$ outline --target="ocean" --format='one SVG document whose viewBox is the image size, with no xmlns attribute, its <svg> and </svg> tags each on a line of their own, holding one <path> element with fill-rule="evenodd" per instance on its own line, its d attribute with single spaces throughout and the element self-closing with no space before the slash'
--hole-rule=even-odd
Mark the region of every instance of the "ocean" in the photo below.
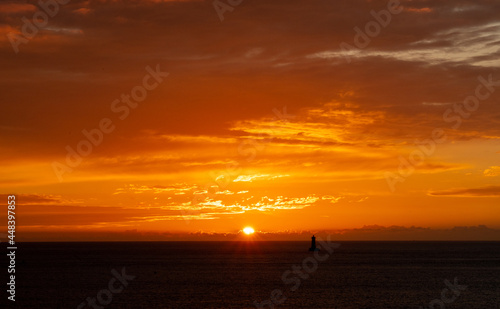
<svg viewBox="0 0 500 309">
<path fill-rule="evenodd" d="M 477 308 L 500 308 L 500 242 L 338 242 L 338 249 L 333 243 L 318 252 L 309 252 L 310 242 L 130 242 L 60 243 L 18 243 L 16 262 L 16 302 L 7 301 L 7 293 L 3 291 L 2 307 L 25 308 L 266 308 Z M 3 254 L 2 265 L 2 278 L 7 282 L 7 260 Z"/>
</svg>

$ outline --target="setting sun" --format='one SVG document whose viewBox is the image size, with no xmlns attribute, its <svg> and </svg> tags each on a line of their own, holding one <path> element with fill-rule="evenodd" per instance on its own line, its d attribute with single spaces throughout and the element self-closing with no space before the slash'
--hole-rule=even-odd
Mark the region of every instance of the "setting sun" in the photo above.
<svg viewBox="0 0 500 309">
<path fill-rule="evenodd" d="M 253 234 L 255 232 L 253 228 L 251 227 L 245 227 L 243 230 L 244 233 L 248 235 Z"/>
</svg>

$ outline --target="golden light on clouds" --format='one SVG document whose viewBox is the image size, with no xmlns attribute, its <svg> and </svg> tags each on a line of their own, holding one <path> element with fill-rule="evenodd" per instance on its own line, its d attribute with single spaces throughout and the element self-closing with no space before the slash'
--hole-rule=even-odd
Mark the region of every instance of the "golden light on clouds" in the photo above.
<svg viewBox="0 0 500 309">
<path fill-rule="evenodd" d="M 426 233 L 427 239 L 445 238 L 445 230 L 488 238 L 500 228 L 498 181 L 500 176 L 500 104 L 500 81 L 498 49 L 500 8 L 485 0 L 463 5 L 453 2 L 401 1 L 403 8 L 379 34 L 368 38 L 366 47 L 350 50 L 348 62 L 340 44 L 356 42 L 356 29 L 374 20 L 369 11 L 385 9 L 385 3 L 374 1 L 352 1 L 341 4 L 325 1 L 263 1 L 240 6 L 221 22 L 211 6 L 202 1 L 78 1 L 70 1 L 29 40 L 19 44 L 17 54 L 7 35 L 22 35 L 23 16 L 32 16 L 39 8 L 30 4 L 0 4 L 1 101 L 0 194 L 17 194 L 27 240 L 48 234 L 79 241 L 101 232 L 104 239 L 144 237 L 154 239 L 198 239 L 237 236 L 248 223 L 258 227 L 258 236 L 282 239 L 301 238 L 310 231 L 339 231 L 342 235 L 385 232 Z M 386 172 L 399 176 L 395 190 L 387 184 Z M 63 178 L 54 173 L 53 161 L 65 165 Z M 445 136 L 441 143 L 429 144 L 436 129 Z M 97 131 L 103 121 L 114 126 L 109 132 Z"/>
</svg>

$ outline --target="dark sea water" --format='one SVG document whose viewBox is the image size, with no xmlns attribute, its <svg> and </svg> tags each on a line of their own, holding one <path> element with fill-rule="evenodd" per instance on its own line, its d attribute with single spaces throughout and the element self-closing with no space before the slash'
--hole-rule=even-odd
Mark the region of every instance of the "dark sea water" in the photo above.
<svg viewBox="0 0 500 309">
<path fill-rule="evenodd" d="M 76 308 L 89 297 L 96 298 L 99 294 L 102 304 L 97 300 L 95 305 L 82 304 L 79 308 L 255 308 L 254 301 L 261 302 L 271 299 L 272 292 L 278 308 L 500 308 L 500 242 L 339 242 L 340 246 L 330 254 L 324 249 L 316 255 L 323 260 L 318 262 L 313 252 L 308 252 L 310 242 L 164 242 L 122 243 L 20 243 L 17 252 L 17 291 L 15 308 Z M 122 272 L 124 267 L 127 276 L 136 276 L 124 287 L 115 279 L 112 270 Z M 6 258 L 2 253 L 2 279 L 6 281 Z M 7 293 L 3 292 L 0 306 L 11 307 L 6 301 Z M 302 269 L 292 272 L 303 264 L 309 273 Z M 109 282 L 113 279 L 111 287 L 116 293 L 109 292 Z M 269 304 L 263 308 L 273 308 Z M 461 287 L 452 286 L 454 282 Z"/>
</svg>

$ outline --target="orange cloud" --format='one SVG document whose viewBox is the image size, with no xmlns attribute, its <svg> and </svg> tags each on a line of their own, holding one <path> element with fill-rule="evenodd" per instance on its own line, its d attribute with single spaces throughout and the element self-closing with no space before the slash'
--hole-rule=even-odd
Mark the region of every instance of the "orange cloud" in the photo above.
<svg viewBox="0 0 500 309">
<path fill-rule="evenodd" d="M 35 12 L 37 9 L 37 7 L 31 4 L 25 3 L 1 3 L 0 6 L 0 14 L 4 13 L 7 14 L 14 14 L 18 13 Z"/>
<path fill-rule="evenodd" d="M 91 12 L 92 12 L 92 10 L 88 8 L 80 8 L 72 11 L 78 14 L 85 15 Z"/>
<path fill-rule="evenodd" d="M 434 11 L 430 8 L 428 7 L 420 8 L 406 7 L 405 6 L 404 11 L 416 13 L 429 13 Z"/>
<path fill-rule="evenodd" d="M 491 177 L 493 177 L 500 176 L 500 166 L 492 166 L 483 171 L 484 176 Z"/>
<path fill-rule="evenodd" d="M 500 196 L 500 186 L 486 186 L 488 187 L 473 188 L 453 189 L 449 190 L 435 191 L 430 192 L 430 195 L 439 196 L 452 196 L 475 197 L 496 197 Z"/>
</svg>

